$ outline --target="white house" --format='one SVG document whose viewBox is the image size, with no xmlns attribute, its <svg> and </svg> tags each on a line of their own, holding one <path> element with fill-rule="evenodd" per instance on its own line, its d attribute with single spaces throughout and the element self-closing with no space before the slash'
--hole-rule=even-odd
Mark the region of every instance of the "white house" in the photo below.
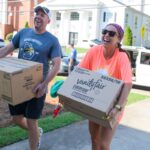
<svg viewBox="0 0 150 150">
<path fill-rule="evenodd" d="M 141 11 L 143 8 L 140 2 L 138 9 L 123 3 L 126 0 L 79 0 L 47 0 L 47 1 L 40 4 L 41 5 L 49 7 L 52 13 L 52 20 L 50 25 L 48 25 L 47 29 L 58 37 L 61 44 L 63 45 L 67 45 L 71 43 L 75 43 L 76 46 L 82 47 L 89 46 L 88 41 L 95 38 L 100 39 L 101 34 L 101 30 L 103 29 L 106 24 L 114 22 L 119 24 L 124 28 L 128 25 L 129 25 L 132 31 L 133 35 L 133 45 L 140 46 L 145 44 L 145 41 L 150 41 L 150 27 L 149 29 L 150 21 L 150 16 L 149 16 L 145 14 Z M 141 27 L 143 26 L 146 32 L 143 39 L 141 37 Z M 141 2 L 143 1 L 141 0 L 137 0 Z"/>
</svg>

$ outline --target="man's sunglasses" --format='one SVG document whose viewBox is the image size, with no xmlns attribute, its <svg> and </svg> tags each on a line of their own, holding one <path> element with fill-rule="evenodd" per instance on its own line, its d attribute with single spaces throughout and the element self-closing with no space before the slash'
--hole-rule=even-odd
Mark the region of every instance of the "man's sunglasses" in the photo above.
<svg viewBox="0 0 150 150">
<path fill-rule="evenodd" d="M 110 37 L 114 37 L 116 34 L 116 32 L 115 31 L 111 31 L 104 29 L 102 31 L 103 36 L 104 35 L 108 33 Z"/>
</svg>

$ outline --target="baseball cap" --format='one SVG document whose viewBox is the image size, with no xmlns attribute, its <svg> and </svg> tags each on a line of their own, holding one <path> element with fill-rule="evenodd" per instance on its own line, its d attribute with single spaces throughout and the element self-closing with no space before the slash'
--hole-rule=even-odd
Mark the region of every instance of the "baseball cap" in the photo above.
<svg viewBox="0 0 150 150">
<path fill-rule="evenodd" d="M 50 20 L 51 16 L 51 13 L 49 9 L 45 7 L 41 6 L 37 6 L 36 8 L 35 6 L 34 12 L 36 13 L 40 10 L 44 12 L 49 18 Z"/>
</svg>

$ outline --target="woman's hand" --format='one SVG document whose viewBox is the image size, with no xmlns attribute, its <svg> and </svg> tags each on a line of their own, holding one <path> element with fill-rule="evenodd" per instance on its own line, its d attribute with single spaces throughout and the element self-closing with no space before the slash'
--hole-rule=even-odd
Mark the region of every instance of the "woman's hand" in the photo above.
<svg viewBox="0 0 150 150">
<path fill-rule="evenodd" d="M 119 109 L 113 108 L 112 108 L 108 115 L 110 118 L 115 119 L 117 118 L 121 111 L 117 110 Z"/>
</svg>

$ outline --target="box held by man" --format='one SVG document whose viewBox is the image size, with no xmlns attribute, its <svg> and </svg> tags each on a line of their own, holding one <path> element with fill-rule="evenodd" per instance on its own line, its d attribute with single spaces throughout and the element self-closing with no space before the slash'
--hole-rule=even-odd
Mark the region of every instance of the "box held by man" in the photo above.
<svg viewBox="0 0 150 150">
<path fill-rule="evenodd" d="M 12 57 L 6 57 L 0 59 L 0 99 L 7 101 L 9 104 L 16 105 L 28 100 L 34 97 L 35 95 L 32 91 L 35 86 L 43 80 L 43 66 L 41 63 L 25 60 Z"/>
<path fill-rule="evenodd" d="M 99 74 L 100 73 L 95 72 L 85 69 L 77 67 L 76 67 L 65 81 L 58 91 L 59 99 L 64 103 L 64 107 L 68 110 L 83 116 L 93 121 L 106 127 L 111 128 L 115 125 L 116 121 L 115 119 L 109 119 L 107 118 L 109 111 L 113 108 L 116 103 L 123 85 L 123 81 L 107 76 Z"/>
</svg>

